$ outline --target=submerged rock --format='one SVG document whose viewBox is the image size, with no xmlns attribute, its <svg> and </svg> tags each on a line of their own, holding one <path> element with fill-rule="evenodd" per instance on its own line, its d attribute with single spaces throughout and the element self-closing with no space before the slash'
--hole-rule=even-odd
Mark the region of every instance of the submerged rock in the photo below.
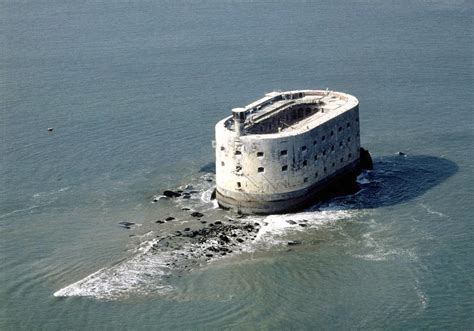
<svg viewBox="0 0 474 331">
<path fill-rule="evenodd" d="M 291 246 L 303 244 L 302 243 L 300 240 L 292 240 L 287 242 L 288 246 Z"/>
<path fill-rule="evenodd" d="M 360 167 L 365 170 L 373 170 L 373 162 L 370 153 L 365 149 L 361 147 L 360 150 Z"/>
<path fill-rule="evenodd" d="M 182 195 L 178 192 L 177 192 L 169 190 L 165 190 L 163 193 L 164 196 L 171 198 L 179 197 Z"/>
<path fill-rule="evenodd" d="M 201 213 L 197 212 L 195 212 L 191 213 L 192 218 L 193 217 L 195 217 L 199 218 L 205 216 Z"/>
</svg>

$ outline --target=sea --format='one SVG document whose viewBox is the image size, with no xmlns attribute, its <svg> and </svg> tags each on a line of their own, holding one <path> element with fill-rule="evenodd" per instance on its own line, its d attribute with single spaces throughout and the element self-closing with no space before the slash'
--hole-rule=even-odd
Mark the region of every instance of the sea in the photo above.
<svg viewBox="0 0 474 331">
<path fill-rule="evenodd" d="M 0 330 L 411 330 L 415 329 L 474 330 L 474 234 L 473 2 L 460 0 L 341 0 L 325 1 L 215 0 L 144 0 L 26 1 L 0 0 Z M 235 107 L 243 106 L 274 90 L 326 89 L 351 93 L 360 101 L 361 143 L 373 156 L 374 169 L 358 176 L 359 192 L 325 201 L 293 215 L 241 216 L 218 208 L 210 197 L 215 184 L 214 125 Z M 259 231 L 232 245 L 232 252 L 207 254 L 205 247 L 220 239 L 211 237 L 204 243 L 187 241 L 175 231 L 207 229 L 215 224 L 259 224 Z M 163 190 L 187 191 L 186 198 L 164 199 Z M 194 211 L 204 215 L 199 218 L 191 216 Z"/>
</svg>

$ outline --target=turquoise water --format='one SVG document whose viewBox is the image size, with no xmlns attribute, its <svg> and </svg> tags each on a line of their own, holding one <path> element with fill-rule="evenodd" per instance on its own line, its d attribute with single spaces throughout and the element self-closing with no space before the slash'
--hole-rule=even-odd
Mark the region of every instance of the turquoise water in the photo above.
<svg viewBox="0 0 474 331">
<path fill-rule="evenodd" d="M 473 5 L 466 1 L 335 1 L 330 3 L 313 1 L 171 1 L 93 1 L 79 2 L 45 1 L 0 1 L 0 101 L 1 113 L 0 258 L 0 329 L 271 329 L 474 329 L 473 250 L 473 47 Z M 213 125 L 237 106 L 242 106 L 275 89 L 327 88 L 355 94 L 360 100 L 362 144 L 372 152 L 376 169 L 359 177 L 362 190 L 358 194 L 329 201 L 297 214 L 237 219 L 235 214 L 217 209 L 209 199 L 213 184 Z M 191 210 L 202 212 L 206 222 L 259 222 L 262 227 L 256 238 L 245 240 L 228 256 L 182 260 L 182 256 L 200 248 L 171 237 L 178 247 L 151 249 L 158 239 L 188 227 L 195 229 L 205 226 L 190 215 Z M 153 201 L 164 189 L 192 188 L 191 199 Z M 177 219 L 160 225 L 154 221 L 171 216 Z M 289 247 L 288 240 L 300 240 L 303 244 Z M 128 230 L 120 222 L 134 222 Z"/>
</svg>

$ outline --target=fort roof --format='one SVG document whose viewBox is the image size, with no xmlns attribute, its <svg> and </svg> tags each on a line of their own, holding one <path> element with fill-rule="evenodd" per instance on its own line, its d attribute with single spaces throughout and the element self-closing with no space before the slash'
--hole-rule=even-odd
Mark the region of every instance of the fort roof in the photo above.
<svg viewBox="0 0 474 331">
<path fill-rule="evenodd" d="M 320 90 L 295 90 L 297 91 L 273 92 L 267 94 L 262 98 L 242 108 L 233 109 L 234 117 L 226 118 L 223 125 L 228 129 L 232 131 L 236 131 L 236 126 L 240 126 L 239 130 L 243 135 L 255 134 L 259 135 L 264 134 L 296 134 L 302 132 L 319 125 L 329 120 L 354 107 L 358 104 L 358 100 L 354 97 L 344 93 Z"/>
</svg>

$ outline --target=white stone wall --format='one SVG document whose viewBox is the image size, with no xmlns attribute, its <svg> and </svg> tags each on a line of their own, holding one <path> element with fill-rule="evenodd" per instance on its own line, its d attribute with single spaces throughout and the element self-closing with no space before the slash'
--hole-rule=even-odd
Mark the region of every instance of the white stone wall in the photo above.
<svg viewBox="0 0 474 331">
<path fill-rule="evenodd" d="M 280 133 L 259 135 L 244 135 L 238 138 L 234 132 L 224 128 L 224 119 L 216 125 L 216 174 L 218 191 L 235 199 L 246 199 L 245 195 L 277 195 L 291 192 L 306 188 L 330 176 L 343 167 L 358 160 L 360 147 L 358 106 L 356 102 L 351 109 L 340 110 L 328 118 L 326 122 L 313 128 L 309 128 L 299 134 Z"/>
</svg>

